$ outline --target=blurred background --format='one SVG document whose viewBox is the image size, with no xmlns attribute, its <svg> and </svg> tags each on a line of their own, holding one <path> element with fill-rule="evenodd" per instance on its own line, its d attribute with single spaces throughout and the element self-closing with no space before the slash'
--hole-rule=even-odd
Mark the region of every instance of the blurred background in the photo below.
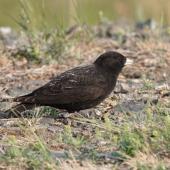
<svg viewBox="0 0 170 170">
<path fill-rule="evenodd" d="M 27 24 L 29 24 L 39 29 L 43 29 L 45 27 L 55 27 L 59 25 L 65 27 L 72 25 L 76 23 L 82 23 L 93 24 L 98 23 L 101 17 L 104 17 L 114 21 L 123 18 L 127 19 L 132 22 L 143 21 L 147 19 L 153 19 L 159 23 L 164 24 L 170 24 L 170 0 L 117 0 L 47 0 L 0 0 L 0 26 L 9 26 L 17 29 L 19 26 L 17 22 L 21 20 L 26 20 Z"/>
</svg>

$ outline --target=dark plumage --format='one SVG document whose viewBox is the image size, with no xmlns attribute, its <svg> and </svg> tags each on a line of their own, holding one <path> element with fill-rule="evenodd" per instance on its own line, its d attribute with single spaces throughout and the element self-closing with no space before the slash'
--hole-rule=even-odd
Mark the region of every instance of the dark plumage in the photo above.
<svg viewBox="0 0 170 170">
<path fill-rule="evenodd" d="M 57 76 L 49 82 L 43 86 L 35 90 L 31 93 L 23 96 L 17 97 L 12 99 L 13 102 L 19 102 L 19 104 L 9 110 L 5 111 L 12 117 L 16 114 L 13 113 L 20 113 L 26 110 L 31 109 L 37 106 L 51 106 L 60 109 L 64 109 L 68 111 L 68 112 L 72 112 L 90 108 L 95 106 L 100 103 L 111 93 L 114 88 L 119 74 L 124 66 L 126 62 L 126 58 L 118 52 L 109 51 L 101 55 L 96 59 L 94 63 L 86 66 L 82 66 L 74 68 L 63 73 Z"/>
</svg>

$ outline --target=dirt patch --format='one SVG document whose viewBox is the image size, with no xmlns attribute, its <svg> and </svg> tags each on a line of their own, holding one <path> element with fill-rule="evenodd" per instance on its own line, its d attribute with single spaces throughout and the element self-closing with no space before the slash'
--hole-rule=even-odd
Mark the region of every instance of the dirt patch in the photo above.
<svg viewBox="0 0 170 170">
<path fill-rule="evenodd" d="M 21 41 L 21 37 L 11 41 L 12 45 L 8 44 L 0 46 L 0 74 L 0 96 L 16 96 L 28 93 L 42 85 L 56 75 L 64 71 L 80 64 L 86 64 L 94 61 L 96 57 L 106 50 L 115 50 L 123 54 L 133 60 L 133 64 L 125 67 L 119 78 L 117 85 L 113 93 L 101 104 L 94 109 L 79 112 L 67 119 L 67 126 L 61 121 L 52 117 L 48 118 L 44 117 L 31 119 L 8 119 L 0 120 L 0 132 L 1 144 L 0 151 L 4 156 L 10 147 L 16 145 L 17 151 L 13 159 L 24 159 L 25 163 L 15 166 L 24 168 L 31 166 L 36 166 L 32 159 L 19 148 L 22 147 L 30 148 L 32 154 L 37 149 L 41 154 L 47 164 L 52 161 L 51 168 L 55 168 L 55 163 L 62 165 L 62 169 L 110 169 L 114 167 L 118 169 L 122 169 L 147 166 L 151 167 L 156 160 L 158 163 L 157 167 L 161 166 L 168 167 L 169 158 L 167 149 L 169 145 L 167 136 L 164 141 L 160 142 L 157 136 L 161 135 L 161 129 L 169 128 L 168 124 L 165 128 L 162 123 L 162 115 L 168 116 L 170 112 L 170 97 L 169 93 L 170 89 L 170 44 L 170 40 L 167 36 L 168 32 L 166 28 L 151 30 L 144 27 L 141 29 L 128 26 L 132 29 L 127 29 L 114 24 L 102 25 L 92 28 L 93 38 L 88 33 L 88 38 L 84 36 L 85 34 L 75 28 L 74 33 L 70 32 L 64 37 L 71 42 L 63 52 L 64 55 L 58 60 L 53 60 L 48 64 L 31 62 L 25 57 L 18 59 L 12 56 L 14 51 L 20 50 L 16 42 Z M 0 103 L 1 110 L 11 107 L 9 103 Z M 46 146 L 53 157 L 46 160 Z M 42 112 L 48 113 L 58 112 L 46 107 Z M 121 136 L 127 136 L 123 133 L 126 129 L 130 137 L 125 139 Z M 135 143 L 129 151 L 127 148 L 129 142 Z M 160 154 L 161 146 L 164 150 L 165 155 L 161 157 L 162 153 Z M 138 132 L 139 128 L 143 136 L 141 144 L 141 138 Z M 7 167 L 7 163 L 3 161 L 2 168 Z M 38 150 L 34 144 L 38 141 Z M 74 39 L 78 34 L 81 39 Z M 38 109 L 33 112 L 39 113 L 41 109 Z M 16 164 L 9 161 L 10 166 Z M 147 144 L 147 150 L 142 146 Z M 143 158 L 136 163 L 139 157 Z M 161 128 L 154 131 L 157 126 Z M 120 141 L 124 139 L 125 145 Z M 151 156 L 152 160 L 147 161 Z M 10 141 L 15 141 L 11 145 Z M 127 129 L 123 126 L 127 125 Z M 155 145 L 157 149 L 153 149 Z M 134 138 L 134 141 L 129 140 Z M 133 142 L 138 140 L 138 143 Z M 151 153 L 148 157 L 149 151 Z M 160 147 L 156 146 L 160 144 Z M 70 164 L 69 160 L 72 160 Z M 41 166 L 37 163 L 40 168 Z"/>
</svg>

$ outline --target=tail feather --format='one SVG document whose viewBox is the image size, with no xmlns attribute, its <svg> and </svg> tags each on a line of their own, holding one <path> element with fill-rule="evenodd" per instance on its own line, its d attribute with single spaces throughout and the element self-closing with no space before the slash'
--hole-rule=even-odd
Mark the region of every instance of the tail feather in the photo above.
<svg viewBox="0 0 170 170">
<path fill-rule="evenodd" d="M 20 96 L 13 99 L 14 102 L 29 103 L 31 103 L 29 104 L 33 103 L 33 96 L 32 98 L 31 94 L 27 94 L 29 95 Z"/>
<path fill-rule="evenodd" d="M 0 98 L 0 102 L 14 102 L 15 98 Z"/>
<path fill-rule="evenodd" d="M 4 112 L 0 112 L 0 116 L 1 120 L 3 118 L 25 117 L 29 117 L 32 116 L 24 113 L 26 110 L 30 110 L 36 107 L 35 103 L 34 102 L 34 98 L 31 93 L 23 96 L 21 96 L 14 98 L 0 98 L 0 102 L 18 102 L 21 104 L 18 104 L 13 107 L 9 109 Z"/>
<path fill-rule="evenodd" d="M 26 95 L 13 98 L 0 98 L 0 102 L 16 102 L 27 103 L 31 103 L 29 104 L 33 103 L 34 99 L 31 94 Z"/>
<path fill-rule="evenodd" d="M 0 117 L 1 119 L 4 118 L 9 118 L 24 117 L 29 117 L 27 116 L 29 115 L 25 115 L 24 113 L 26 110 L 30 110 L 36 107 L 36 105 L 34 104 L 19 104 L 9 109 L 2 113 L 0 113 Z M 29 116 L 30 117 L 30 114 Z"/>
</svg>

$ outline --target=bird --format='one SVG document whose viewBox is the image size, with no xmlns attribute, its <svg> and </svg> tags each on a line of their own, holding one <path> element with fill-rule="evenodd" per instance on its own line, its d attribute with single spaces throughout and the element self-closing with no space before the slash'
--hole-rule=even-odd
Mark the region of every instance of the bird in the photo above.
<svg viewBox="0 0 170 170">
<path fill-rule="evenodd" d="M 11 102 L 15 102 L 20 103 L 9 109 L 4 112 L 8 117 L 20 117 L 25 110 L 30 110 L 36 107 L 43 106 L 49 106 L 53 107 L 57 109 L 61 109 L 65 110 L 70 113 L 76 112 L 87 109 L 92 108 L 101 103 L 113 90 L 116 84 L 119 75 L 125 65 L 126 61 L 126 57 L 123 55 L 115 51 L 108 51 L 98 56 L 94 62 L 88 65 L 83 66 L 79 66 L 66 71 L 56 76 L 50 81 L 44 85 L 36 89 L 32 92 L 28 94 L 21 96 L 5 100 L 10 100 Z"/>
</svg>

